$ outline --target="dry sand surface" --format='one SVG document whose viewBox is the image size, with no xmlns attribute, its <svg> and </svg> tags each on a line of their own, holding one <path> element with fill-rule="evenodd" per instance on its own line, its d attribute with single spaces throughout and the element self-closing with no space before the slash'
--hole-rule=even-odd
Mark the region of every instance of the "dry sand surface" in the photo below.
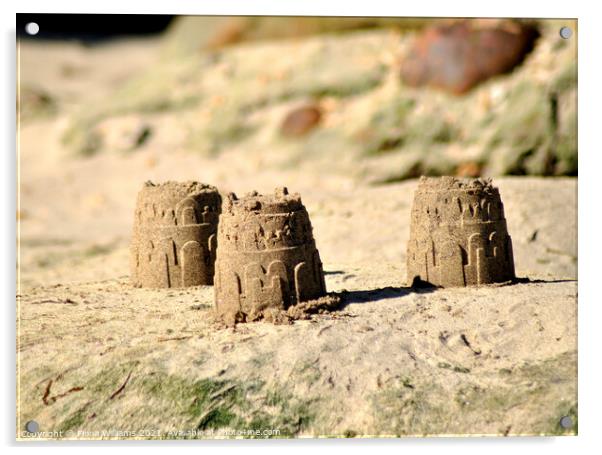
<svg viewBox="0 0 602 455">
<path fill-rule="evenodd" d="M 278 429 L 281 436 L 333 435 L 338 436 L 453 434 L 548 434 L 575 433 L 558 426 L 563 415 L 577 416 L 577 280 L 576 178 L 496 178 L 505 207 L 509 233 L 513 240 L 517 275 L 528 279 L 518 284 L 456 289 L 410 289 L 405 284 L 405 252 L 415 180 L 372 187 L 308 162 L 286 169 L 263 170 L 260 157 L 226 152 L 212 159 L 184 151 L 161 150 L 160 144 L 128 155 L 105 153 L 86 158 L 66 158 L 59 137 L 65 118 L 60 115 L 22 125 L 20 137 L 20 250 L 18 300 L 18 432 L 33 418 L 43 431 L 64 430 L 63 437 L 113 437 L 118 433 L 75 433 L 79 431 L 138 432 L 135 436 L 163 438 L 229 436 L 218 430 Z M 328 291 L 339 293 L 343 302 L 340 310 L 288 325 L 253 323 L 224 329 L 212 321 L 213 287 L 158 290 L 135 289 L 128 282 L 128 251 L 136 193 L 148 179 L 157 181 L 194 179 L 215 185 L 224 192 L 269 191 L 280 185 L 300 193 L 313 225 L 315 238 L 324 266 Z M 201 429 L 207 433 L 176 433 Z"/>
<path fill-rule="evenodd" d="M 19 342 L 21 422 L 34 418 L 48 428 L 99 430 L 115 428 L 171 430 L 222 427 L 271 427 L 292 435 L 382 435 L 448 433 L 525 434 L 556 432 L 559 417 L 576 411 L 576 303 L 575 180 L 499 179 L 515 250 L 518 275 L 534 282 L 476 289 L 413 290 L 405 287 L 405 243 L 408 237 L 409 212 L 415 181 L 378 188 L 337 191 L 300 181 L 291 186 L 301 189 L 325 266 L 327 289 L 342 293 L 345 306 L 339 311 L 283 327 L 261 322 L 224 330 L 211 323 L 213 288 L 205 287 L 183 290 L 139 290 L 128 283 L 128 245 L 132 204 L 138 184 L 113 175 L 108 185 L 66 185 L 63 197 L 48 197 L 46 222 L 33 216 L 43 208 L 43 201 L 23 208 L 32 215 L 23 221 Z M 84 199 L 100 193 L 105 205 L 86 216 L 71 199 Z M 129 376 L 126 387 L 112 398 Z"/>
</svg>

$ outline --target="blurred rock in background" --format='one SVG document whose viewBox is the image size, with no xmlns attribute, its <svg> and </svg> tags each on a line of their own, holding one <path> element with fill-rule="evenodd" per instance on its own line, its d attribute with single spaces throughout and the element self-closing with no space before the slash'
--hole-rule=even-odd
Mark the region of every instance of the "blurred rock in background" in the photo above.
<svg viewBox="0 0 602 455">
<path fill-rule="evenodd" d="M 313 105 L 306 105 L 292 110 L 287 114 L 281 126 L 281 132 L 283 136 L 294 137 L 303 136 L 317 126 L 321 120 L 322 114 L 320 107 Z"/>
<path fill-rule="evenodd" d="M 452 20 L 449 23 L 430 27 L 420 34 L 403 60 L 401 75 L 405 83 L 412 86 L 429 86 L 438 87 L 457 94 L 463 94 L 480 83 L 494 76 L 508 72 L 520 64 L 533 48 L 540 33 L 534 24 L 510 20 L 467 20 Z"/>
</svg>

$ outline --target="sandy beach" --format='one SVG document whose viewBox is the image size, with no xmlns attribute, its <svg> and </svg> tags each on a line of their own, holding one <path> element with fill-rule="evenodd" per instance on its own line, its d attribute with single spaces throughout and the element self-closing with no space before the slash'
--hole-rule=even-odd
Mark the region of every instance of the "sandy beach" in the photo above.
<svg viewBox="0 0 602 455">
<path fill-rule="evenodd" d="M 61 104 L 59 113 L 20 123 L 19 136 L 18 381 L 17 428 L 34 419 L 44 431 L 63 431 L 61 438 L 112 438 L 111 430 L 139 432 L 135 437 L 229 437 L 227 429 L 279 429 L 278 436 L 523 435 L 575 434 L 577 428 L 561 429 L 559 418 L 577 416 L 577 178 L 519 176 L 494 178 L 504 204 L 509 233 L 512 237 L 518 283 L 468 288 L 412 289 L 406 281 L 406 245 L 409 237 L 410 213 L 417 178 L 387 184 L 343 172 L 323 157 L 275 166 L 263 166 L 284 150 L 256 148 L 245 154 L 242 146 L 229 147 L 217 155 L 193 153 L 188 149 L 171 147 L 161 136 L 132 153 L 109 151 L 85 157 L 71 155 L 64 141 L 64 132 L 82 105 L 102 102 L 130 73 L 156 63 L 156 41 L 123 41 L 85 50 L 74 44 L 55 43 L 45 47 L 26 42 L 20 50 L 22 83 L 41 80 Z M 195 180 L 215 185 L 223 193 L 270 192 L 281 185 L 301 194 L 324 266 L 327 289 L 343 300 L 340 309 L 282 326 L 261 322 L 224 328 L 213 319 L 213 287 L 203 286 L 184 289 L 136 289 L 129 282 L 129 249 L 136 195 L 145 181 Z M 381 156 L 367 166 L 382 169 L 386 164 Z"/>
</svg>

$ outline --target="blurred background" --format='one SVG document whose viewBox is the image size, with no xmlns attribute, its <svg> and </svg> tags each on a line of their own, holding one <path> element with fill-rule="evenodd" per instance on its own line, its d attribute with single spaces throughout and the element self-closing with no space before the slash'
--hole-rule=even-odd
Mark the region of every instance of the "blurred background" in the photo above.
<svg viewBox="0 0 602 455">
<path fill-rule="evenodd" d="M 127 249 L 135 196 L 145 180 L 192 179 L 214 184 L 226 192 L 270 191 L 283 184 L 302 194 L 310 210 L 319 211 L 316 194 L 335 194 L 390 185 L 422 175 L 491 176 L 577 176 L 577 22 L 570 20 L 287 17 L 244 17 L 21 14 L 17 16 L 18 52 L 18 95 L 21 237 L 25 263 L 30 265 L 32 283 L 44 273 L 56 274 L 60 264 L 77 265 L 77 257 L 99 257 L 109 275 L 127 273 Z M 32 37 L 25 32 L 26 23 L 39 23 L 39 32 Z M 401 241 L 398 250 L 390 252 L 396 261 L 405 252 Z M 561 38 L 561 26 L 573 31 L 569 39 Z M 116 250 L 120 260 L 105 261 Z"/>
<path fill-rule="evenodd" d="M 423 174 L 490 175 L 577 175 L 576 118 L 576 91 L 577 79 L 576 36 L 562 40 L 558 30 L 568 23 L 575 32 L 576 24 L 570 21 L 470 20 L 371 18 L 264 17 L 188 17 L 108 15 L 18 15 L 19 38 L 27 46 L 39 46 L 42 40 L 67 41 L 72 50 L 85 55 L 129 36 L 154 36 L 153 44 L 135 52 L 155 54 L 157 59 L 136 65 L 125 56 L 115 61 L 107 60 L 104 66 L 132 66 L 121 78 L 106 84 L 106 95 L 92 104 L 77 102 L 76 82 L 88 77 L 83 66 L 71 61 L 52 69 L 60 74 L 45 75 L 43 67 L 21 72 L 20 120 L 26 124 L 44 116 L 69 114 L 61 140 L 72 155 L 81 157 L 110 152 L 134 153 L 158 143 L 165 149 L 183 148 L 208 157 L 237 148 L 246 158 L 269 155 L 266 166 L 291 166 L 300 161 L 317 160 L 338 171 L 374 183 L 401 180 Z M 24 24 L 37 21 L 41 25 L 39 34 L 28 40 Z"/>
</svg>

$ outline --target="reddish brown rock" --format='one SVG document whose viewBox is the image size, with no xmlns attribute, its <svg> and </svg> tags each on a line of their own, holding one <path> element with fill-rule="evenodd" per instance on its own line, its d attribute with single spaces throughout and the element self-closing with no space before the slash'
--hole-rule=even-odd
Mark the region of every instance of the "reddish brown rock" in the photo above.
<svg viewBox="0 0 602 455">
<path fill-rule="evenodd" d="M 465 93 L 481 82 L 499 74 L 507 73 L 521 63 L 534 46 L 539 34 L 535 26 L 511 20 L 476 20 L 472 19 L 442 24 L 428 28 L 418 36 L 402 63 L 401 76 L 404 83 L 410 86 L 430 86 L 440 88 L 456 94 Z"/>
<path fill-rule="evenodd" d="M 319 124 L 322 116 L 322 111 L 318 106 L 312 105 L 302 106 L 289 112 L 283 121 L 280 130 L 282 135 L 290 137 L 296 137 L 301 136 L 309 132 Z"/>
<path fill-rule="evenodd" d="M 480 176 L 482 171 L 482 166 L 479 162 L 469 161 L 458 164 L 455 170 L 455 176 L 463 178 L 475 178 Z"/>
</svg>

